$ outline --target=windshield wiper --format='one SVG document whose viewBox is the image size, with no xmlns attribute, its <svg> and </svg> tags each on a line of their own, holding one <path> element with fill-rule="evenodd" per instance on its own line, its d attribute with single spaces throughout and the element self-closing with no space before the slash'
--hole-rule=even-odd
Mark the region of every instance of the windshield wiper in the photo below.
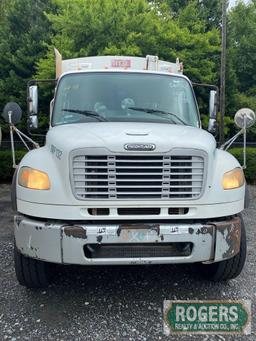
<svg viewBox="0 0 256 341">
<path fill-rule="evenodd" d="M 169 115 L 176 118 L 178 121 L 185 125 L 188 125 L 188 123 L 184 121 L 177 115 L 173 113 L 162 110 L 149 108 L 133 107 L 129 107 L 128 109 L 137 111 L 141 111 L 145 112 L 149 114 L 155 114 L 159 113 L 162 114 Z"/>
<path fill-rule="evenodd" d="M 90 117 L 94 117 L 95 118 L 99 120 L 97 121 L 108 121 L 108 120 L 99 114 L 95 111 L 87 110 L 71 109 L 69 109 L 63 108 L 62 111 L 71 112 L 71 113 L 75 113 Z"/>
</svg>

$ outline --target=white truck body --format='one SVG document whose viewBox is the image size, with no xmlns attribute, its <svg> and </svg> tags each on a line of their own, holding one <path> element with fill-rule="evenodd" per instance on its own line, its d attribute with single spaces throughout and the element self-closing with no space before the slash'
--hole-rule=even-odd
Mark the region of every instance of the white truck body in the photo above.
<svg viewBox="0 0 256 341">
<path fill-rule="evenodd" d="M 19 175 L 16 179 L 16 201 L 18 213 L 15 217 L 15 238 L 17 248 L 24 256 L 53 263 L 90 265 L 91 264 L 132 264 L 216 262 L 234 257 L 239 251 L 241 222 L 237 215 L 244 209 L 245 185 L 229 190 L 223 189 L 223 177 L 225 173 L 241 167 L 238 162 L 231 154 L 216 148 L 215 138 L 201 127 L 200 118 L 195 126 L 154 122 L 118 122 L 114 121 L 69 123 L 51 125 L 47 134 L 45 146 L 27 153 L 19 165 L 18 173 L 25 166 L 45 172 L 49 176 L 51 187 L 47 190 L 37 190 L 24 187 L 19 184 Z M 182 66 L 179 62 L 175 63 L 163 62 L 152 56 L 145 58 L 125 57 L 92 57 L 63 61 L 58 55 L 56 71 L 59 77 L 56 94 L 57 99 L 62 79 L 73 75 L 93 75 L 100 72 L 102 79 L 107 75 L 120 74 L 124 76 L 128 74 L 174 77 L 184 80 L 192 87 L 188 78 L 182 75 Z"/>
<path fill-rule="evenodd" d="M 183 72 L 183 64 L 179 62 L 179 60 L 177 57 L 176 63 L 167 62 L 159 60 L 157 56 L 151 56 L 149 55 L 145 58 L 140 57 L 120 56 L 104 56 L 88 57 L 62 60 L 62 58 L 56 49 L 56 73 L 58 77 L 67 72 L 74 71 L 102 70 L 121 70 L 144 71 L 142 70 L 150 71 L 167 72 L 165 73 L 182 74 Z"/>
</svg>

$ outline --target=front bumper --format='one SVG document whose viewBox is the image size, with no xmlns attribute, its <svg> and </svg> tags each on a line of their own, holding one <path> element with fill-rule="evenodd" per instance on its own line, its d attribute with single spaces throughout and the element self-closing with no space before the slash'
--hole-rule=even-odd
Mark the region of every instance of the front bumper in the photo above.
<svg viewBox="0 0 256 341">
<path fill-rule="evenodd" d="M 32 219 L 22 216 L 15 216 L 15 235 L 16 245 L 22 254 L 33 258 L 55 263 L 66 264 L 94 265 L 115 264 L 153 264 L 176 263 L 215 262 L 233 257 L 239 252 L 241 231 L 241 219 L 236 216 L 226 220 L 218 220 L 205 223 L 198 222 L 193 224 L 172 222 L 168 223 L 158 223 L 146 224 L 142 223 L 132 224 L 104 224 L 100 223 L 94 224 L 62 222 L 45 222 Z"/>
</svg>

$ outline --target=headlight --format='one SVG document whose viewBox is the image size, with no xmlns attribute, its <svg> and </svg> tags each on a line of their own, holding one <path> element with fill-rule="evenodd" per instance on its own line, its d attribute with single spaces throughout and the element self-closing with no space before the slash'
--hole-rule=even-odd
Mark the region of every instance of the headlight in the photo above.
<svg viewBox="0 0 256 341">
<path fill-rule="evenodd" d="M 242 169 L 240 168 L 236 168 L 231 171 L 225 173 L 223 177 L 222 183 L 223 189 L 227 190 L 232 189 L 238 188 L 244 185 L 244 174 Z"/>
<path fill-rule="evenodd" d="M 22 167 L 19 172 L 18 180 L 18 184 L 21 186 L 32 189 L 43 190 L 49 190 L 50 188 L 50 181 L 48 175 L 44 172 L 28 167 Z"/>
</svg>

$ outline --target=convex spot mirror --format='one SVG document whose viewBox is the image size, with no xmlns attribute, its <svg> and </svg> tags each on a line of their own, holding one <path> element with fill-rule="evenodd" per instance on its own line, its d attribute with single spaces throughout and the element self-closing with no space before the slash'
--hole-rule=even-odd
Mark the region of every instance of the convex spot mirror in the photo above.
<svg viewBox="0 0 256 341">
<path fill-rule="evenodd" d="M 20 122 L 22 115 L 22 111 L 20 107 L 17 103 L 13 102 L 10 102 L 6 104 L 3 110 L 2 116 L 7 123 L 10 123 L 16 124 L 19 122 Z M 11 119 L 11 122 L 10 121 Z"/>
<path fill-rule="evenodd" d="M 29 95 L 28 99 L 29 109 L 29 114 L 32 115 L 37 115 L 38 111 L 38 87 L 35 85 L 29 87 Z"/>
<path fill-rule="evenodd" d="M 249 128 L 254 125 L 254 124 L 256 120 L 256 116 L 253 110 L 252 110 L 248 108 L 243 108 L 239 110 L 238 110 L 234 118 L 235 124 L 240 128 L 245 128 L 245 129 Z"/>
</svg>

